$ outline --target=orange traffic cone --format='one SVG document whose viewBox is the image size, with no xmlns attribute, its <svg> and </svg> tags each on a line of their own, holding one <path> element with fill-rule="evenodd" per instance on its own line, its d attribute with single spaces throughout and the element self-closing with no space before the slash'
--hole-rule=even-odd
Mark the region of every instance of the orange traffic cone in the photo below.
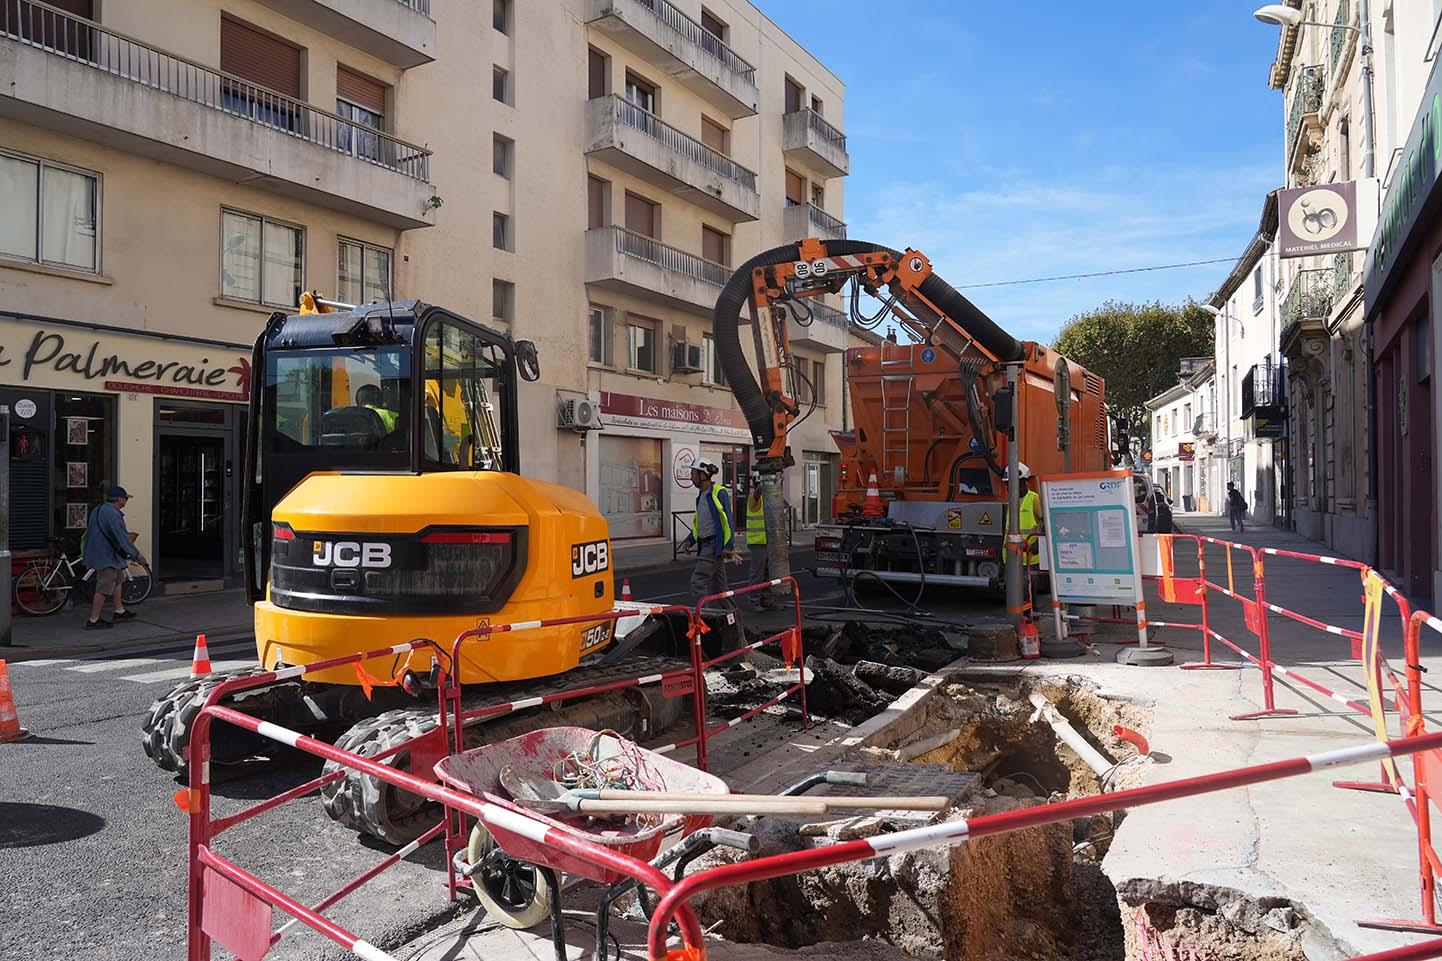
<svg viewBox="0 0 1442 961">
<path fill-rule="evenodd" d="M 863 508 L 863 517 L 883 517 L 885 512 L 880 497 L 877 474 L 873 471 L 869 478 Z"/>
<path fill-rule="evenodd" d="M 623 580 L 620 599 L 623 601 L 632 601 L 633 597 L 628 577 Z"/>
<path fill-rule="evenodd" d="M 30 736 L 30 732 L 20 726 L 14 703 L 6 662 L 0 659 L 0 743 L 22 740 Z"/>
<path fill-rule="evenodd" d="M 195 678 L 209 675 L 212 671 L 205 635 L 200 633 L 197 637 L 192 660 L 191 677 Z"/>
</svg>

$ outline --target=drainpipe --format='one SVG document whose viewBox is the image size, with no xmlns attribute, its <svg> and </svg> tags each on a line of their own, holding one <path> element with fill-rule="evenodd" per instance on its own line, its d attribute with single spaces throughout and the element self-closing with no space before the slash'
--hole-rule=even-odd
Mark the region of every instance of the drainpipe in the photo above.
<svg viewBox="0 0 1442 961">
<path fill-rule="evenodd" d="M 1366 443 L 1367 447 L 1367 474 L 1366 497 L 1367 517 L 1374 530 L 1368 563 L 1376 568 L 1379 561 L 1380 538 L 1375 533 L 1377 526 L 1377 478 L 1378 464 L 1376 439 L 1377 421 L 1376 414 L 1377 402 L 1373 363 L 1373 335 L 1372 324 L 1365 314 L 1366 300 L 1364 294 L 1363 347 L 1361 352 L 1364 378 L 1364 394 L 1367 399 Z M 1363 137 L 1364 143 L 1363 168 L 1364 177 L 1375 177 L 1375 132 L 1373 116 L 1372 59 L 1369 0 L 1360 0 L 1359 5 L 1362 82 Z"/>
<path fill-rule="evenodd" d="M 1065 743 L 1100 777 L 1105 778 L 1117 765 L 1105 757 L 1082 736 L 1056 708 L 1054 704 L 1039 691 L 1032 691 L 1029 696 L 1029 701 L 1037 709 L 1031 720 L 1044 719 L 1050 725 L 1059 738 Z"/>
</svg>

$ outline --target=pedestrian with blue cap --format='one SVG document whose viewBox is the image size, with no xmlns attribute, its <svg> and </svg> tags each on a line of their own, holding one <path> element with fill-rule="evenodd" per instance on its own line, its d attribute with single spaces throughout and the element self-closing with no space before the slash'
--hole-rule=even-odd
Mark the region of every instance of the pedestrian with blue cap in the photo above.
<svg viewBox="0 0 1442 961">
<path fill-rule="evenodd" d="M 131 539 L 124 519 L 123 510 L 129 498 L 128 492 L 121 486 L 111 486 L 107 492 L 107 501 L 91 511 L 83 546 L 83 560 L 95 573 L 95 590 L 85 630 L 110 629 L 115 621 L 133 619 L 135 614 L 125 609 L 122 598 L 123 574 L 131 560 L 143 563 L 145 558 Z M 113 598 L 113 621 L 107 621 L 101 616 L 107 595 Z"/>
</svg>

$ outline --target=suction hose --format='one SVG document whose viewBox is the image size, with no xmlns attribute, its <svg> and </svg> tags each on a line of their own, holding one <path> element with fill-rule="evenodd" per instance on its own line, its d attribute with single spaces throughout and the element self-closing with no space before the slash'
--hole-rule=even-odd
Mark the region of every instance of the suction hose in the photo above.
<svg viewBox="0 0 1442 961">
<path fill-rule="evenodd" d="M 800 260 L 799 243 L 788 243 L 763 252 L 753 257 L 735 271 L 718 297 L 713 318 L 713 334 L 721 366 L 752 432 L 754 446 L 769 448 L 775 435 L 771 409 L 741 348 L 739 337 L 740 313 L 747 303 L 752 287 L 752 275 L 756 268 Z M 1022 345 L 943 279 L 933 273 L 920 286 L 920 292 L 988 351 L 1003 362 L 1020 360 L 1023 355 Z M 888 253 L 899 260 L 903 254 L 885 246 L 860 241 L 836 240 L 826 243 L 828 256 L 858 255 L 870 253 Z"/>
</svg>

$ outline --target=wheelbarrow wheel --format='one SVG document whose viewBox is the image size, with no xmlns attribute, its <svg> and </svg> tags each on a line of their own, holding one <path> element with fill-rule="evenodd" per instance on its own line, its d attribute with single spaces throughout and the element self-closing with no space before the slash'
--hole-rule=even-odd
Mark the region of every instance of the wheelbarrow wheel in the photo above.
<svg viewBox="0 0 1442 961">
<path fill-rule="evenodd" d="M 515 929 L 531 928 L 551 918 L 551 890 L 535 866 L 527 862 L 517 860 L 504 854 L 484 826 L 477 823 L 470 835 L 467 853 L 467 863 L 477 866 L 470 879 L 476 895 L 491 917 L 504 926 Z"/>
</svg>

